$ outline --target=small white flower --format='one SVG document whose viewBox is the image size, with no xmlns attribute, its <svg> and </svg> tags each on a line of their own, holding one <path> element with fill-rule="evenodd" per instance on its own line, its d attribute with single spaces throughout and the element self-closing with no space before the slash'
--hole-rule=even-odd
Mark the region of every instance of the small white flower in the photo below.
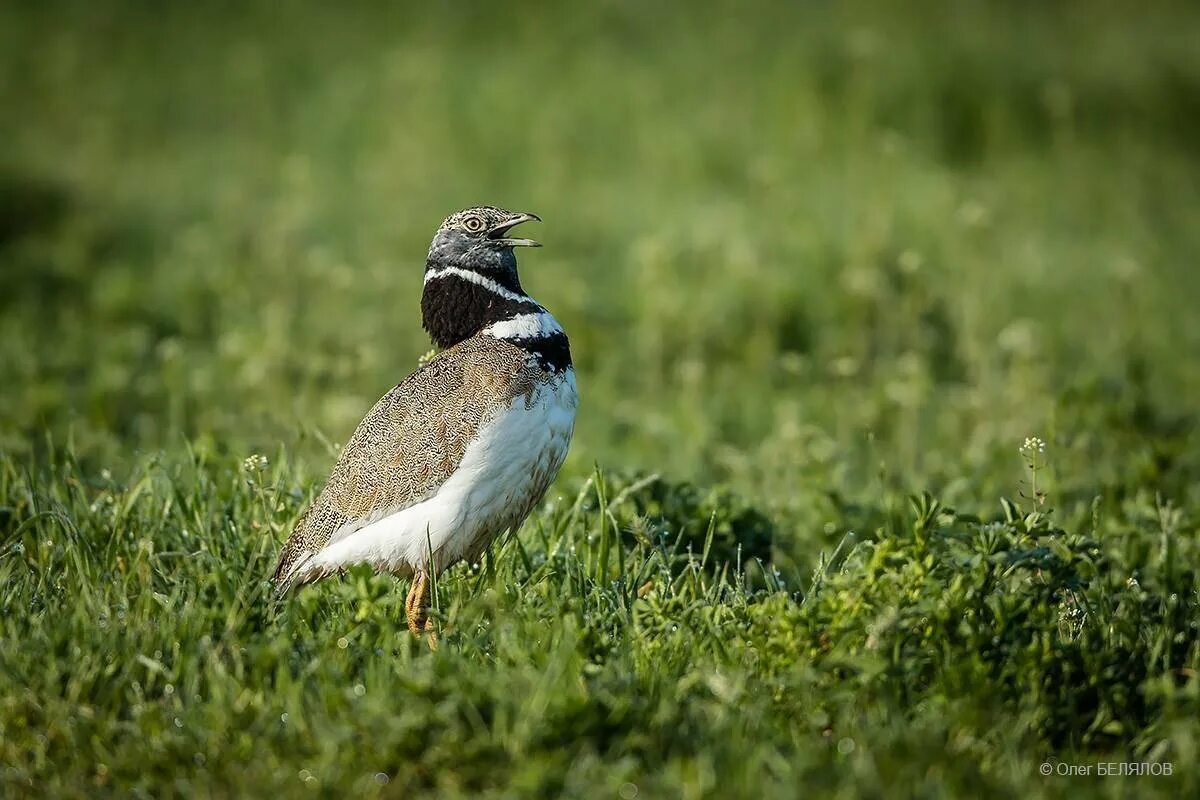
<svg viewBox="0 0 1200 800">
<path fill-rule="evenodd" d="M 268 466 L 268 460 L 266 456 L 259 454 L 252 454 L 243 461 L 243 468 L 247 471 L 254 471 L 264 469 Z"/>
<path fill-rule="evenodd" d="M 1026 437 L 1019 451 L 1022 455 L 1044 454 L 1046 450 L 1046 445 L 1045 441 L 1038 437 Z"/>
<path fill-rule="evenodd" d="M 418 367 L 424 367 L 435 359 L 439 352 L 436 348 L 433 348 L 428 351 L 419 357 L 418 362 Z"/>
</svg>

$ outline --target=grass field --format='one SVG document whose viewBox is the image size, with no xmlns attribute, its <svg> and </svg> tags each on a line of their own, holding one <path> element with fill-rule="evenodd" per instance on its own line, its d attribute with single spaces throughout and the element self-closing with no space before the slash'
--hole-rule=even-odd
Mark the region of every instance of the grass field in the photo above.
<svg viewBox="0 0 1200 800">
<path fill-rule="evenodd" d="M 1186 3 L 868 5 L 608 2 L 583 7 L 466 3 L 369 6 L 62 3 L 0 5 L 0 795 L 518 797 L 1186 796 L 1200 791 L 1200 264 L 1200 11 Z M 544 249 L 521 254 L 524 286 L 558 316 L 571 336 L 582 400 L 572 453 L 544 506 L 480 564 L 456 567 L 437 582 L 437 652 L 406 633 L 403 582 L 358 571 L 273 606 L 267 580 L 280 544 L 362 414 L 428 350 L 417 310 L 425 249 L 446 213 L 479 202 L 538 212 Z M 1123 761 L 1171 774 L 1097 775 Z"/>
</svg>

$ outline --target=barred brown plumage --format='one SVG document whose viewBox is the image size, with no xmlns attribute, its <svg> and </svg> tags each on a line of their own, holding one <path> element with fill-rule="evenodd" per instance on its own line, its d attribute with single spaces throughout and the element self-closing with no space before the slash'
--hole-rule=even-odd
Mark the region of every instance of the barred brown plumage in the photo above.
<svg viewBox="0 0 1200 800">
<path fill-rule="evenodd" d="M 322 492 L 302 515 L 285 546 L 275 574 L 275 581 L 288 580 L 297 561 L 379 518 L 401 510 L 432 495 L 458 467 L 467 446 L 478 431 L 488 408 L 532 391 L 534 375 L 522 350 L 503 341 L 486 342 L 474 337 L 447 349 L 384 395 L 368 413 L 342 451 Z"/>
</svg>

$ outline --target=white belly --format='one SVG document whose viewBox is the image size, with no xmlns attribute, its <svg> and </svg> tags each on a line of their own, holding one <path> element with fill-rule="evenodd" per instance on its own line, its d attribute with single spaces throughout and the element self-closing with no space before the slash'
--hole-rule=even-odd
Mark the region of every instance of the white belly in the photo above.
<svg viewBox="0 0 1200 800">
<path fill-rule="evenodd" d="M 521 396 L 483 426 L 466 451 L 458 468 L 431 498 L 379 520 L 327 545 L 305 564 L 298 576 L 321 574 L 353 564 L 368 563 L 381 570 L 404 574 L 427 567 L 429 553 L 433 553 L 433 567 L 437 572 L 462 559 L 476 557 L 498 533 L 520 524 L 543 495 L 565 459 L 572 435 L 577 403 L 575 372 L 569 368 L 552 383 L 540 384 L 531 397 Z"/>
</svg>

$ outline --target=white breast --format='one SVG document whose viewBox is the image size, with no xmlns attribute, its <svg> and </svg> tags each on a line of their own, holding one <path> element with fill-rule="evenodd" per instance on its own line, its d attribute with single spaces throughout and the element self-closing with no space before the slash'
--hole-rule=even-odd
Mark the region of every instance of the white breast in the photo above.
<svg viewBox="0 0 1200 800">
<path fill-rule="evenodd" d="M 465 452 L 459 467 L 432 497 L 364 527 L 318 552 L 302 569 L 317 574 L 358 563 L 370 563 L 378 569 L 404 574 L 427 565 L 427 553 L 434 553 L 434 568 L 438 571 L 462 559 L 476 557 L 498 533 L 520 524 L 544 494 L 561 466 L 570 444 L 578 400 L 574 370 L 570 368 L 549 382 L 539 384 L 531 395 L 522 395 L 484 424 Z"/>
</svg>

